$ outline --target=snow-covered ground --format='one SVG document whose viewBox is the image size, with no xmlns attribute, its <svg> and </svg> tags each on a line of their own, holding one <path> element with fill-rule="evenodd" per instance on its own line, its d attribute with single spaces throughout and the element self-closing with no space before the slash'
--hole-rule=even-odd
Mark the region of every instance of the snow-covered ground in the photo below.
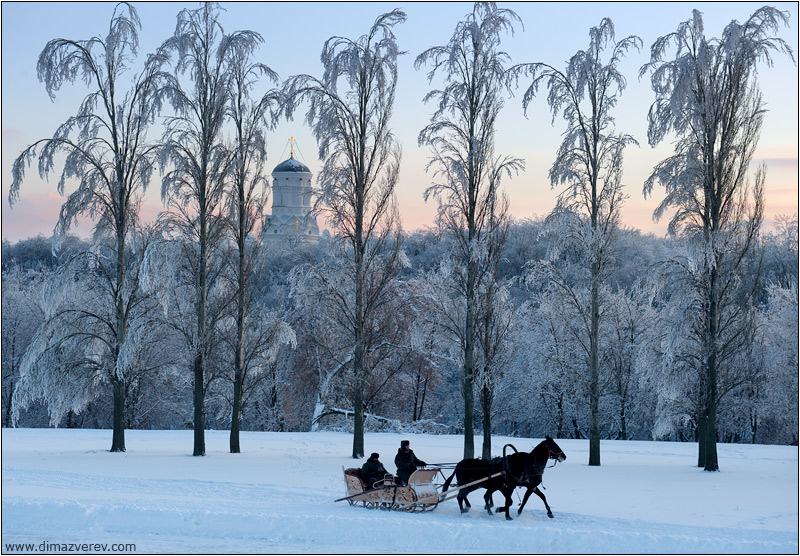
<svg viewBox="0 0 800 556">
<path fill-rule="evenodd" d="M 795 446 L 719 445 L 721 473 L 707 473 L 696 468 L 696 444 L 606 441 L 602 442 L 602 467 L 588 467 L 588 441 L 558 441 L 569 458 L 544 474 L 545 493 L 556 517 L 548 520 L 540 500 L 533 495 L 521 516 L 510 522 L 482 510 L 482 491 L 471 494 L 472 511 L 461 516 L 456 500 L 447 501 L 430 513 L 414 514 L 365 509 L 334 500 L 345 495 L 342 468 L 353 466 L 350 435 L 338 433 L 242 433 L 242 454 L 227 454 L 228 432 L 207 431 L 207 457 L 191 457 L 192 431 L 126 431 L 126 454 L 109 454 L 110 430 L 2 429 L 2 553 L 14 552 L 13 543 L 28 543 L 33 546 L 74 544 L 135 544 L 136 553 L 660 553 L 798 553 L 798 451 Z M 411 444 L 417 456 L 429 462 L 451 462 L 460 459 L 463 438 L 454 436 L 410 435 Z M 379 452 L 386 467 L 394 472 L 393 459 L 403 435 L 386 433 L 366 435 L 366 450 Z M 506 441 L 529 451 L 539 439 L 494 438 L 497 455 Z"/>
</svg>

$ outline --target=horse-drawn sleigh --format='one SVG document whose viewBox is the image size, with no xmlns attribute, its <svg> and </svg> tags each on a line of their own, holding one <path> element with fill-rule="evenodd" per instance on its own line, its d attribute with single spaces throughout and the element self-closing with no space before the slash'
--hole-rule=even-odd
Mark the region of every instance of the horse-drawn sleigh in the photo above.
<svg viewBox="0 0 800 556">
<path fill-rule="evenodd" d="M 562 462 L 567 457 L 549 435 L 529 453 L 518 452 L 512 444 L 505 445 L 503 456 L 491 459 L 465 459 L 457 463 L 452 474 L 440 485 L 433 482 L 437 475 L 441 473 L 441 467 L 431 467 L 416 470 L 409 478 L 407 485 L 396 484 L 394 477 L 388 474 L 381 480 L 370 485 L 364 484 L 358 468 L 343 469 L 347 496 L 335 501 L 348 501 L 352 506 L 361 503 L 363 507 L 407 511 L 431 511 L 440 503 L 456 497 L 463 514 L 471 508 L 466 496 L 474 490 L 485 488 L 485 509 L 492 515 L 492 494 L 498 490 L 504 495 L 506 505 L 496 511 L 505 511 L 506 519 L 511 520 L 509 513 L 512 502 L 511 493 L 521 485 L 527 489 L 517 514 L 521 513 L 530 495 L 534 492 L 542 499 L 549 517 L 553 515 L 544 495 L 539 488 L 548 461 Z M 457 482 L 457 487 L 449 489 L 454 477 Z M 505 452 L 509 447 L 515 451 L 511 455 Z"/>
</svg>

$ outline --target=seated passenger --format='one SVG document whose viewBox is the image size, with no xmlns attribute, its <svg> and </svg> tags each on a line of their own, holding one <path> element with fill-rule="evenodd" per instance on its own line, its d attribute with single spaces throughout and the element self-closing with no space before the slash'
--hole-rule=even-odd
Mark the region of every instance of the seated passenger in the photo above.
<svg viewBox="0 0 800 556">
<path fill-rule="evenodd" d="M 361 469 L 361 477 L 367 489 L 372 489 L 374 484 L 375 483 L 384 479 L 384 475 L 388 473 L 381 462 L 379 460 L 379 453 L 372 453 L 367 461 L 363 465 Z"/>
</svg>

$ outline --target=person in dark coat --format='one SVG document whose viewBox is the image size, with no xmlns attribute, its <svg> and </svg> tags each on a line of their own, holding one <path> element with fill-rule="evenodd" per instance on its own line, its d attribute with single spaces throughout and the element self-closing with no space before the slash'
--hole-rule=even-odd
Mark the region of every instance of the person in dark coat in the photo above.
<svg viewBox="0 0 800 556">
<path fill-rule="evenodd" d="M 379 460 L 379 453 L 372 453 L 367 461 L 363 465 L 361 469 L 361 476 L 362 480 L 365 484 L 366 488 L 370 489 L 373 488 L 373 484 L 384 479 L 384 475 L 388 474 L 388 472 Z"/>
<path fill-rule="evenodd" d="M 406 485 L 411 474 L 419 467 L 423 467 L 427 465 L 424 461 L 418 459 L 410 448 L 410 442 L 407 440 L 403 440 L 395 458 L 395 464 L 397 467 L 397 475 L 403 485 Z"/>
</svg>

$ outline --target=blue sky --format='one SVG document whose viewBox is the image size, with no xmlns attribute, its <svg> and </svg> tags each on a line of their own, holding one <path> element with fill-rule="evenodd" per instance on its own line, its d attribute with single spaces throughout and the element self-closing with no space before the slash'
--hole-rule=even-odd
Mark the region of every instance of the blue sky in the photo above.
<svg viewBox="0 0 800 556">
<path fill-rule="evenodd" d="M 456 24 L 471 10 L 471 3 L 397 3 L 379 2 L 341 3 L 226 3 L 221 22 L 226 31 L 251 29 L 265 36 L 259 59 L 277 71 L 282 79 L 298 73 L 322 74 L 319 56 L 324 41 L 334 34 L 355 38 L 365 33 L 377 16 L 398 6 L 409 15 L 406 22 L 395 29 L 400 48 L 408 53 L 401 58 L 393 127 L 404 152 L 397 194 L 404 227 L 410 230 L 433 225 L 436 205 L 421 198 L 431 178 L 424 170 L 429 152 L 417 145 L 417 133 L 428 123 L 433 107 L 422 104 L 422 98 L 434 85 L 427 84 L 426 71 L 413 69 L 413 60 L 424 48 L 447 43 Z M 621 214 L 624 225 L 663 235 L 667 219 L 655 224 L 650 216 L 664 194 L 658 188 L 648 200 L 642 197 L 642 184 L 655 164 L 671 152 L 669 141 L 654 149 L 647 144 L 647 111 L 654 98 L 647 79 L 638 80 L 638 68 L 649 59 L 649 47 L 656 38 L 674 30 L 696 8 L 703 12 L 707 36 L 717 36 L 732 19 L 744 20 L 764 3 L 752 2 L 620 2 L 548 3 L 500 3 L 520 15 L 524 26 L 502 43 L 514 63 L 545 62 L 561 68 L 576 51 L 588 45 L 588 30 L 606 16 L 613 20 L 618 39 L 636 33 L 645 42 L 641 52 L 631 52 L 621 68 L 629 82 L 616 110 L 617 130 L 632 134 L 641 144 L 626 151 L 623 181 L 629 197 Z M 2 238 L 12 240 L 52 232 L 62 200 L 54 190 L 60 174 L 54 174 L 47 183 L 40 180 L 34 167 L 29 170 L 19 201 L 11 210 L 7 200 L 11 177 L 11 163 L 26 145 L 48 136 L 75 110 L 87 91 L 82 84 L 65 85 L 52 103 L 36 75 L 36 59 L 47 41 L 57 37 L 82 39 L 105 34 L 115 4 L 102 2 L 3 3 L 2 8 Z M 556 196 L 546 179 L 565 124 L 558 118 L 552 126 L 543 93 L 532 103 L 526 119 L 521 107 L 522 90 L 507 100 L 498 122 L 497 152 L 526 159 L 526 172 L 504 183 L 515 218 L 548 214 Z M 798 196 L 798 69 L 787 57 L 777 57 L 773 68 L 760 67 L 759 77 L 768 112 L 755 158 L 767 160 L 768 170 L 766 218 L 797 212 Z M 172 33 L 178 11 L 198 4 L 179 2 L 134 3 L 142 22 L 140 55 L 146 55 Z M 288 137 L 297 137 L 300 158 L 315 172 L 320 168 L 315 141 L 301 117 L 292 122 L 282 122 L 270 136 L 269 168 L 288 158 Z M 797 53 L 798 15 L 797 3 L 772 3 L 790 14 L 790 26 L 780 34 Z M 144 220 L 152 219 L 162 207 L 159 197 L 160 181 L 156 175 L 150 186 L 143 209 Z M 83 224 L 78 231 L 87 235 L 89 224 Z"/>
</svg>

